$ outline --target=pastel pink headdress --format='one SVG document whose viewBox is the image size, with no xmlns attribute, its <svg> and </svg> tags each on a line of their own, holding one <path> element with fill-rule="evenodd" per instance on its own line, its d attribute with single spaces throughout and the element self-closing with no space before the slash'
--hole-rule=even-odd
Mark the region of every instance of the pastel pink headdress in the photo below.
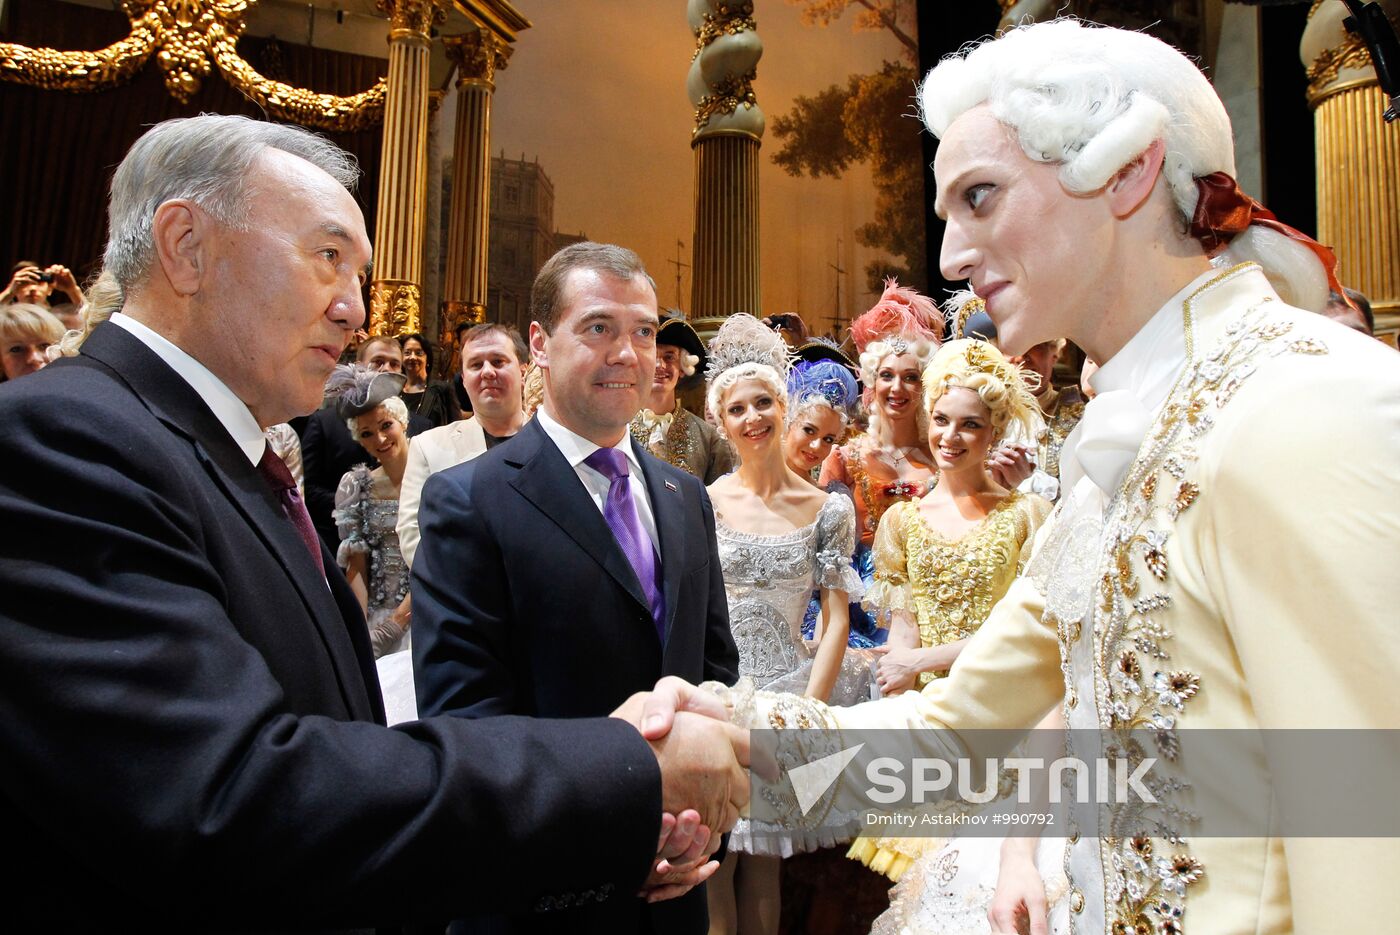
<svg viewBox="0 0 1400 935">
<path fill-rule="evenodd" d="M 879 300 L 866 312 L 851 322 L 850 333 L 858 352 L 863 353 L 872 342 L 883 339 L 889 344 L 900 339 L 910 344 L 920 341 L 938 344 L 941 318 L 935 303 L 927 297 L 908 287 L 901 286 L 891 277 L 885 280 L 885 289 Z"/>
</svg>

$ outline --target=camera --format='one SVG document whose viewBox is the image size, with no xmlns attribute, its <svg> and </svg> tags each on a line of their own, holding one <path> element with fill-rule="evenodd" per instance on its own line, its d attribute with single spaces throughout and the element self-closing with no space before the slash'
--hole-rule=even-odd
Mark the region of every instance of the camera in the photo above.
<svg viewBox="0 0 1400 935">
<path fill-rule="evenodd" d="M 37 278 L 39 282 L 51 283 L 55 280 L 53 274 L 46 272 L 40 272 Z"/>
</svg>

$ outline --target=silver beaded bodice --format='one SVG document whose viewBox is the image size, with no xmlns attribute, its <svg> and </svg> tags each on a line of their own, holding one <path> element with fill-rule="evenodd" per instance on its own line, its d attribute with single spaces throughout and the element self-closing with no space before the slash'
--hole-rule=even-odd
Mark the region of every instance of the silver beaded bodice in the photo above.
<svg viewBox="0 0 1400 935">
<path fill-rule="evenodd" d="M 740 657 L 740 674 L 748 676 L 760 687 L 791 674 L 811 658 L 812 650 L 803 642 L 800 628 L 813 589 L 820 587 L 847 591 L 853 600 L 858 599 L 863 587 L 849 564 L 854 545 L 855 516 L 850 499 L 836 492 L 828 496 L 813 524 L 776 536 L 743 533 L 717 522 L 718 547 L 727 592 L 731 629 Z"/>
</svg>

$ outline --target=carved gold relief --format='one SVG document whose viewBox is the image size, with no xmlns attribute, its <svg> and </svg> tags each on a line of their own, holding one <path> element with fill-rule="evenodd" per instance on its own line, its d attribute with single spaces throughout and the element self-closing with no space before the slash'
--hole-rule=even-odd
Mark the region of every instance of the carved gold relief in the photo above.
<svg viewBox="0 0 1400 935">
<path fill-rule="evenodd" d="M 481 30 L 476 33 L 443 37 L 443 44 L 449 59 L 457 68 L 457 87 L 473 83 L 483 83 L 489 87 L 494 87 L 495 71 L 506 69 L 513 47 L 486 30 Z"/>
<path fill-rule="evenodd" d="M 715 85 L 713 93 L 705 95 L 700 101 L 694 115 L 695 133 L 704 128 L 712 117 L 718 114 L 732 114 L 739 106 L 752 107 L 757 103 L 752 84 L 756 77 L 756 70 L 752 70 L 744 75 L 721 80 Z"/>
<path fill-rule="evenodd" d="M 420 331 L 421 313 L 421 295 L 419 286 L 415 283 L 398 280 L 380 280 L 372 283 L 370 289 L 370 314 L 369 333 L 373 336 L 393 336 Z"/>
<path fill-rule="evenodd" d="M 441 305 L 439 338 L 438 343 L 439 379 L 450 379 L 460 368 L 460 360 L 459 329 L 481 323 L 485 320 L 485 306 L 476 303 L 454 300 L 445 300 Z"/>
<path fill-rule="evenodd" d="M 278 119 L 326 130 L 351 131 L 375 125 L 381 121 L 386 88 L 383 79 L 364 92 L 349 96 L 322 94 L 266 78 L 239 56 L 236 43 L 244 31 L 246 15 L 257 0 L 123 0 L 121 5 L 132 25 L 129 36 L 98 51 L 64 51 L 0 42 L 0 79 L 50 90 L 78 92 L 102 90 L 131 78 L 154 53 L 170 95 L 187 104 L 215 66 L 232 86 Z"/>
<path fill-rule="evenodd" d="M 1320 94 L 1326 87 L 1337 79 L 1340 71 L 1345 68 L 1370 69 L 1372 64 L 1369 52 L 1363 40 L 1355 34 L 1348 32 L 1339 46 L 1323 50 L 1306 70 L 1309 82 L 1308 95 L 1310 99 Z"/>
<path fill-rule="evenodd" d="M 722 35 L 736 35 L 745 31 L 758 30 L 753 14 L 753 2 L 742 2 L 720 6 L 718 13 L 704 13 L 701 28 L 695 30 L 696 40 L 696 47 L 694 55 L 699 55 L 702 50 Z"/>
</svg>

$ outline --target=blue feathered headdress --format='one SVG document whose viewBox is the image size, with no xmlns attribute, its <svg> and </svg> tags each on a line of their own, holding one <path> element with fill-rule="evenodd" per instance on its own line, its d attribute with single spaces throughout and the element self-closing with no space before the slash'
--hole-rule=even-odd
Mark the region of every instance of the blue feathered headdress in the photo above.
<svg viewBox="0 0 1400 935">
<path fill-rule="evenodd" d="M 796 412 L 804 402 L 813 397 L 822 397 L 833 409 L 848 416 L 859 396 L 859 388 L 855 378 L 849 369 L 831 360 L 799 361 L 793 366 L 788 379 L 789 411 Z"/>
</svg>

